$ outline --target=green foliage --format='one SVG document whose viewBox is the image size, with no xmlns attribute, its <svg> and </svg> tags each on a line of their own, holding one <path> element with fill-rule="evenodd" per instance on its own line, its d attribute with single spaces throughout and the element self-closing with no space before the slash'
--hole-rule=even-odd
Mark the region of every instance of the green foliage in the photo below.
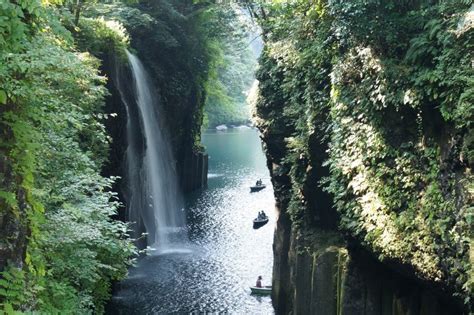
<svg viewBox="0 0 474 315">
<path fill-rule="evenodd" d="M 153 83 L 157 88 L 162 109 L 170 130 L 174 130 L 170 138 L 174 148 L 183 151 L 193 146 L 193 150 L 200 150 L 200 131 L 203 118 L 203 108 L 206 97 L 205 92 L 205 86 L 209 76 L 209 66 L 213 56 L 209 35 L 210 31 L 207 27 L 209 13 L 206 6 L 196 6 L 191 3 L 174 0 L 149 0 L 128 6 L 118 3 L 103 5 L 97 5 L 88 9 L 85 15 L 89 17 L 104 16 L 104 19 L 120 22 L 126 29 L 131 39 L 131 46 L 136 52 L 147 69 Z M 176 152 L 179 166 L 184 162 L 179 160 L 187 156 L 182 152 Z"/>
<path fill-rule="evenodd" d="M 102 111 L 103 100 L 107 92 L 104 87 L 105 79 L 99 75 L 99 61 L 89 54 L 75 51 L 71 45 L 66 31 L 57 26 L 58 21 L 53 19 L 47 21 L 45 17 L 55 17 L 54 8 L 42 7 L 45 15 L 37 18 L 40 24 L 24 23 L 30 37 L 23 36 L 21 41 L 0 52 L 0 66 L 3 108 L 0 112 L 0 123 L 5 131 L 0 148 L 12 166 L 13 178 L 19 179 L 1 191 L 0 197 L 8 207 L 2 210 L 2 215 L 11 211 L 18 219 L 18 224 L 27 226 L 28 236 L 24 269 L 9 267 L 0 276 L 0 299 L 6 312 L 10 313 L 14 310 L 48 313 L 74 313 L 103 312 L 103 306 L 109 297 L 111 282 L 123 278 L 136 252 L 128 237 L 126 224 L 112 219 L 120 205 L 111 189 L 114 179 L 103 178 L 100 174 L 101 168 L 106 159 L 110 140 L 105 131 L 104 120 L 108 118 Z M 94 20 L 82 36 L 91 38 L 89 49 L 98 51 L 104 48 L 103 44 L 116 44 L 116 49 L 122 49 L 126 43 L 126 36 L 108 27 L 106 21 Z M 97 27 L 98 39 L 94 37 L 93 27 Z M 110 40 L 100 45 L 100 40 Z"/>
<path fill-rule="evenodd" d="M 249 18 L 243 15 L 236 6 L 221 6 L 211 6 L 205 16 L 200 18 L 206 21 L 204 30 L 209 38 L 206 48 L 209 56 L 210 63 L 209 78 L 206 84 L 207 97 L 205 107 L 206 125 L 212 127 L 227 123 L 242 123 L 247 121 L 249 117 L 249 111 L 246 98 L 254 80 L 254 71 L 256 67 L 256 59 L 250 47 L 250 30 L 245 30 L 245 26 L 252 23 Z"/>
<path fill-rule="evenodd" d="M 11 267 L 1 273 L 0 284 L 0 296 L 4 297 L 4 301 L 3 304 L 5 308 L 19 308 L 23 306 L 27 301 L 27 297 L 25 293 L 25 276 L 24 272 L 20 269 Z"/>
<path fill-rule="evenodd" d="M 426 3 L 361 1 L 341 2 L 318 1 L 317 5 L 296 1 L 268 5 L 266 15 L 260 15 L 266 38 L 266 47 L 258 77 L 260 81 L 260 98 L 257 110 L 261 129 L 285 143 L 284 152 L 275 152 L 292 183 L 288 210 L 294 222 L 301 224 L 321 222 L 321 207 L 309 206 L 315 193 L 321 198 L 320 186 L 332 195 L 331 205 L 339 212 L 338 227 L 376 254 L 381 261 L 388 260 L 411 266 L 419 278 L 435 282 L 442 282 L 469 305 L 473 290 L 469 254 L 472 222 L 469 223 L 472 195 L 467 183 L 471 180 L 473 117 L 472 25 L 467 20 L 468 4 L 461 1 L 442 2 L 428 7 Z"/>
<path fill-rule="evenodd" d="M 105 57 L 102 55 L 106 52 L 110 54 L 114 54 L 119 57 L 125 58 L 125 50 L 129 44 L 129 37 L 126 30 L 120 22 L 113 20 L 106 20 L 102 17 L 98 18 L 83 18 L 79 30 L 76 35 L 76 42 L 81 50 L 87 51 L 97 57 Z"/>
<path fill-rule="evenodd" d="M 99 73 L 100 61 L 91 55 L 105 59 L 114 56 L 122 56 L 130 38 L 145 64 L 149 67 L 152 78 L 161 89 L 161 98 L 170 121 L 190 129 L 181 129 L 172 136 L 199 149 L 198 143 L 203 106 L 205 99 L 204 90 L 209 74 L 209 64 L 214 60 L 218 64 L 213 45 L 216 37 L 205 28 L 212 15 L 202 7 L 171 0 L 148 1 L 130 6 L 118 3 L 101 5 L 95 1 L 47 1 L 27 0 L 0 2 L 0 127 L 0 158 L 7 163 L 0 176 L 0 219 L 12 218 L 13 225 L 20 227 L 16 233 L 29 237 L 20 244 L 14 243 L 12 238 L 1 239 L 0 250 L 6 248 L 12 252 L 26 250 L 25 258 L 10 262 L 11 266 L 23 266 L 23 268 L 7 267 L 0 279 L 0 298 L 2 310 L 8 313 L 18 311 L 54 314 L 65 313 L 103 313 L 104 303 L 109 299 L 111 282 L 124 278 L 136 252 L 128 236 L 128 225 L 112 219 L 120 205 L 112 188 L 115 178 L 104 178 L 100 173 L 108 154 L 110 140 L 103 125 L 108 116 L 101 110 L 107 93 L 104 87 L 106 80 Z M 14 248 L 19 245 L 27 248 Z"/>
<path fill-rule="evenodd" d="M 0 20 L 0 50 L 6 49 L 11 50 L 15 50 L 21 47 L 21 42 L 28 34 L 31 30 L 31 24 L 33 25 L 39 19 L 46 16 L 39 0 L 24 0 L 19 2 L 3 1 L 0 4 L 0 16 L 2 17 Z"/>
</svg>

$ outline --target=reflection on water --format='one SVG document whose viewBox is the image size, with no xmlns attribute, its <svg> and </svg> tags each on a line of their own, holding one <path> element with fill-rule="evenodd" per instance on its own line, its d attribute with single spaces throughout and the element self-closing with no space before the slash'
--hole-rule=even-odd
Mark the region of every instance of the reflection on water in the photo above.
<svg viewBox="0 0 474 315">
<path fill-rule="evenodd" d="M 227 132 L 211 132 L 203 134 L 203 143 L 206 147 L 210 157 L 209 166 L 209 188 L 189 196 L 187 203 L 188 224 L 190 243 L 184 246 L 180 252 L 158 252 L 141 260 L 136 268 L 130 269 L 130 277 L 120 284 L 121 289 L 113 298 L 109 314 L 128 314 L 212 312 L 259 314 L 274 314 L 270 297 L 262 297 L 250 295 L 249 285 L 254 285 L 258 275 L 263 275 L 264 283 L 270 285 L 273 259 L 272 250 L 273 232 L 276 220 L 272 188 L 257 132 L 253 130 L 231 130 Z M 252 228 L 252 221 L 260 210 L 264 210 L 270 216 L 270 222 L 256 231 Z M 260 177 L 268 187 L 257 193 L 249 193 L 249 187 Z"/>
</svg>

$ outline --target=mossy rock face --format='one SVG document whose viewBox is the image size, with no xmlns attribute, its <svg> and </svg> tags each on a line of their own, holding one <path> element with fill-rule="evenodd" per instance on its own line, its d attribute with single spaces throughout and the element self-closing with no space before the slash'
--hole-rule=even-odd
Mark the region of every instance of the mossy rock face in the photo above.
<svg viewBox="0 0 474 315">
<path fill-rule="evenodd" d="M 322 1 L 317 4 L 306 2 L 269 6 L 270 19 L 265 21 L 266 43 L 257 77 L 260 81 L 260 98 L 257 104 L 257 120 L 267 146 L 277 200 L 283 200 L 281 209 L 292 221 L 292 233 L 329 230 L 351 242 L 344 294 L 339 310 L 351 313 L 419 313 L 425 288 L 431 287 L 434 295 L 442 298 L 438 305 L 455 305 L 452 310 L 472 311 L 474 298 L 470 256 L 471 247 L 473 190 L 472 185 L 472 84 L 464 79 L 474 75 L 469 49 L 473 36 L 472 30 L 461 27 L 472 10 L 467 2 L 377 2 L 356 1 L 346 2 Z M 357 252 L 364 250 L 375 261 L 391 268 L 382 273 L 401 281 L 389 280 L 394 289 L 377 289 Z M 316 236 L 302 246 L 311 254 L 327 247 Z M 408 290 L 403 283 L 413 283 L 418 291 Z M 289 259 L 290 269 L 298 262 L 302 263 L 302 259 Z M 402 291 L 409 292 L 414 298 L 407 297 Z M 294 254 L 279 253 L 290 257 L 298 257 Z M 387 302 L 377 302 L 377 297 Z"/>
<path fill-rule="evenodd" d="M 303 232 L 297 227 L 282 233 L 281 221 L 276 233 L 275 246 L 275 260 L 273 284 L 273 302 L 279 314 L 320 314 L 349 315 L 355 314 L 368 315 L 408 315 L 413 314 L 426 315 L 430 314 L 439 315 L 447 315 L 464 314 L 460 306 L 452 304 L 446 296 L 442 296 L 417 282 L 393 271 L 380 263 L 367 252 L 360 248 L 350 248 L 342 242 L 336 233 L 324 231 L 307 231 Z M 321 241 L 313 247 L 305 246 L 312 240 L 317 238 Z M 286 252 L 281 251 L 288 248 Z"/>
<path fill-rule="evenodd" d="M 156 92 L 156 105 L 159 109 L 163 125 L 172 146 L 176 160 L 176 168 L 181 181 L 183 191 L 188 192 L 205 186 L 207 177 L 201 174 L 206 170 L 207 160 L 201 151 L 200 140 L 201 126 L 203 122 L 203 109 L 206 96 L 205 89 L 211 57 L 206 50 L 207 38 L 201 28 L 202 21 L 196 12 L 197 8 L 192 2 L 180 3 L 170 0 L 142 1 L 138 4 L 127 5 L 122 3 L 106 4 L 97 4 L 88 8 L 84 14 L 81 32 L 78 36 L 78 41 L 82 48 L 89 50 L 103 61 L 102 70 L 109 79 L 107 87 L 111 94 L 107 99 L 107 110 L 111 113 L 117 113 L 118 117 L 110 120 L 108 130 L 113 140 L 110 155 L 110 163 L 105 167 L 104 174 L 124 176 L 122 159 L 126 146 L 125 123 L 126 114 L 122 96 L 129 102 L 134 102 L 133 93 L 125 83 L 132 80 L 124 50 L 126 47 L 140 58 L 148 73 L 151 86 Z M 98 40 L 89 36 L 94 25 L 115 25 L 116 32 L 102 32 L 107 41 Z M 119 92 L 118 80 L 123 82 Z"/>
<path fill-rule="evenodd" d="M 468 164 L 471 168 L 474 166 L 474 129 L 470 129 L 469 131 L 464 138 L 464 140 L 461 153 L 463 161 Z"/>
<path fill-rule="evenodd" d="M 313 255 L 312 270 L 312 281 L 311 310 L 311 314 L 315 314 L 319 312 L 322 314 L 337 314 L 342 298 L 341 284 L 344 277 L 344 273 L 347 257 L 347 253 L 344 248 L 336 247 L 328 247 L 324 252 L 317 255 Z"/>
<path fill-rule="evenodd" d="M 28 222 L 28 214 L 31 209 L 30 205 L 27 203 L 25 189 L 21 185 L 22 177 L 15 172 L 15 168 L 17 161 L 11 157 L 12 153 L 5 144 L 12 143 L 13 133 L 10 127 L 0 120 L 0 139 L 4 145 L 0 150 L 0 272 L 4 271 L 7 265 L 21 269 L 23 267 L 30 230 Z M 0 119 L 3 112 L 5 105 L 0 111 Z"/>
</svg>

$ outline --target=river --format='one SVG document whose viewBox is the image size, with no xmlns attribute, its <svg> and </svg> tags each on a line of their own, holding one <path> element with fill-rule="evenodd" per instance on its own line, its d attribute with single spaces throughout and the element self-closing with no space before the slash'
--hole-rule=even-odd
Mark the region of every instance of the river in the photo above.
<svg viewBox="0 0 474 315">
<path fill-rule="evenodd" d="M 136 267 L 130 269 L 129 277 L 119 284 L 120 289 L 113 297 L 108 309 L 108 314 L 146 314 L 197 313 L 270 314 L 274 313 L 270 297 L 251 296 L 249 286 L 254 285 L 258 275 L 262 275 L 265 286 L 271 284 L 273 258 L 272 247 L 276 216 L 274 200 L 268 171 L 257 130 L 241 128 L 222 132 L 208 131 L 203 134 L 202 141 L 209 155 L 209 169 L 208 188 L 186 197 L 186 211 L 189 242 L 183 249 L 164 254 L 146 256 L 139 261 Z M 251 225 L 259 210 L 264 210 L 270 217 L 269 223 L 255 231 Z M 267 186 L 265 190 L 255 193 L 250 193 L 249 188 L 260 177 Z"/>
</svg>

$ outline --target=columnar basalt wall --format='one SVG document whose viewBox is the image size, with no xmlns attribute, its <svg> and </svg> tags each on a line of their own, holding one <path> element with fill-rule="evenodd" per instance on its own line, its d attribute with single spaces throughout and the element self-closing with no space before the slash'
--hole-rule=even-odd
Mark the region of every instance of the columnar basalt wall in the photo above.
<svg viewBox="0 0 474 315">
<path fill-rule="evenodd" d="M 312 248 L 306 247 L 306 241 L 301 241 L 302 236 L 294 235 L 302 231 L 286 234 L 288 227 L 283 227 L 280 222 L 277 228 L 274 247 L 275 253 L 275 260 L 273 280 L 274 291 L 272 296 L 275 308 L 278 314 L 378 314 L 396 315 L 409 314 L 437 315 L 463 314 L 462 307 L 452 301 L 447 294 L 442 291 L 435 290 L 413 279 L 409 279 L 397 271 L 381 264 L 368 253 L 359 248 L 353 250 L 344 243 L 330 241 Z M 323 239 L 332 238 L 327 232 L 318 233 L 313 232 L 312 237 Z M 339 235 L 330 232 L 334 241 Z M 285 252 L 285 244 L 291 244 Z"/>
<path fill-rule="evenodd" d="M 471 308 L 472 292 L 470 244 L 469 206 L 472 202 L 472 126 L 466 120 L 472 120 L 471 86 L 459 76 L 473 74 L 467 54 L 467 44 L 472 38 L 472 29 L 465 23 L 470 7 L 462 2 L 444 3 L 347 2 L 322 1 L 317 3 L 296 3 L 268 7 L 260 18 L 265 36 L 265 48 L 261 58 L 258 76 L 260 93 L 255 118 L 262 133 L 280 215 L 275 235 L 274 250 L 275 259 L 273 301 L 278 314 L 467 314 Z"/>
</svg>

